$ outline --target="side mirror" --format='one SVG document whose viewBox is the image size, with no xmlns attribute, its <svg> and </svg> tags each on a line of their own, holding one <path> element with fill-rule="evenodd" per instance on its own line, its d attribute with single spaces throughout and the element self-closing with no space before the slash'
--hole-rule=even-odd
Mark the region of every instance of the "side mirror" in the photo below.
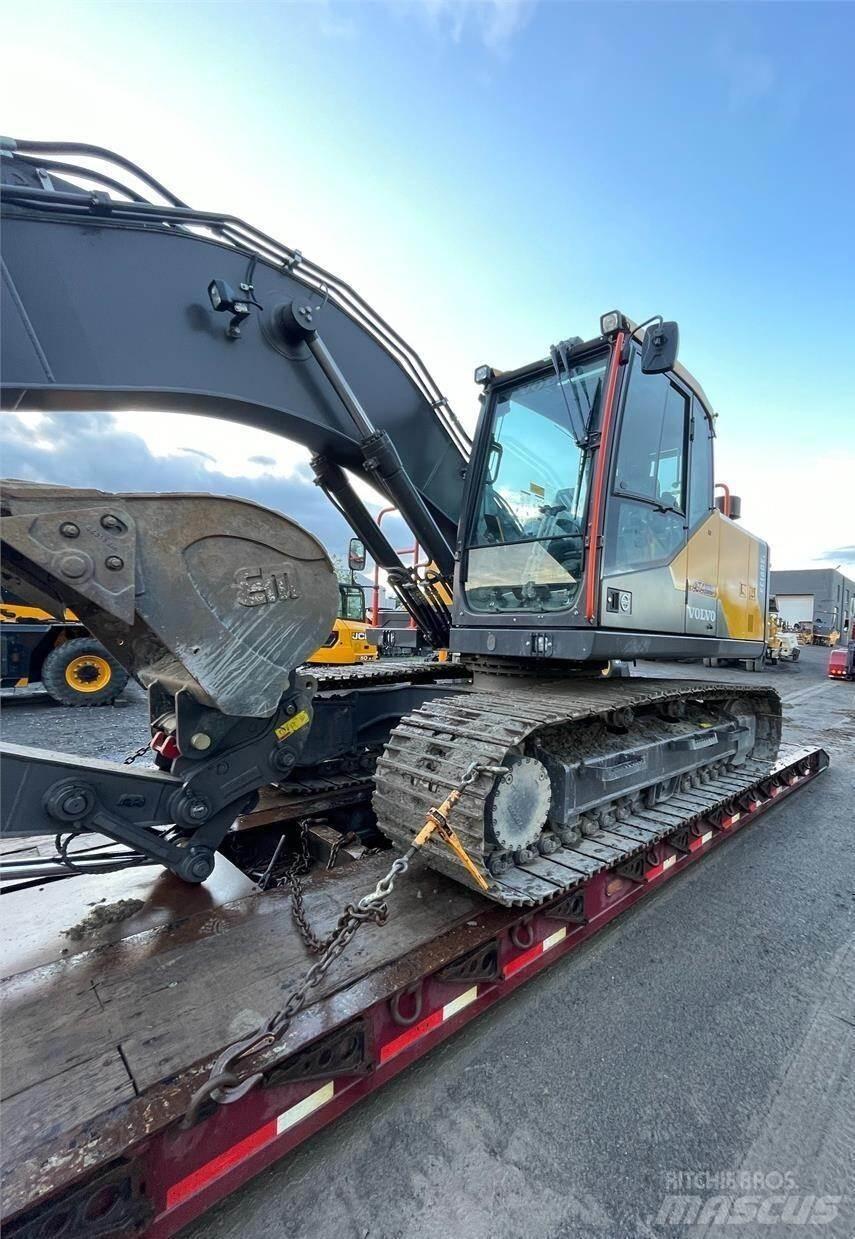
<svg viewBox="0 0 855 1239">
<path fill-rule="evenodd" d="M 677 322 L 672 321 L 650 326 L 645 333 L 642 349 L 641 362 L 642 373 L 653 374 L 661 373 L 673 368 L 676 363 L 679 345 L 679 330 Z"/>
<path fill-rule="evenodd" d="M 364 541 L 354 537 L 350 539 L 348 547 L 348 567 L 352 572 L 363 571 L 366 565 L 366 551 Z"/>
<path fill-rule="evenodd" d="M 725 495 L 715 497 L 715 507 L 725 516 L 733 520 L 738 520 L 741 516 L 741 497 L 732 495 L 729 492 Z"/>
</svg>

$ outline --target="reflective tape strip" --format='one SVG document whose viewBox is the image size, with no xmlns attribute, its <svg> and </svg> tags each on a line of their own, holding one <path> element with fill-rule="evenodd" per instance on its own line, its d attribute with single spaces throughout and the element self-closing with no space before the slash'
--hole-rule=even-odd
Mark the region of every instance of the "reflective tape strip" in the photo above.
<svg viewBox="0 0 855 1239">
<path fill-rule="evenodd" d="M 675 864 L 677 859 L 676 855 L 672 855 L 664 860 L 662 864 L 662 870 L 665 871 L 671 868 Z"/>
<path fill-rule="evenodd" d="M 478 997 L 478 986 L 476 985 L 459 995 L 454 999 L 415 1024 L 382 1046 L 380 1050 L 380 1064 L 386 1062 L 420 1038 L 436 1028 L 473 1002 Z"/>
<path fill-rule="evenodd" d="M 444 1006 L 442 1010 L 443 1021 L 448 1019 L 459 1011 L 463 1009 L 476 999 L 478 994 L 478 989 L 475 985 Z"/>
<path fill-rule="evenodd" d="M 689 845 L 690 851 L 697 851 L 711 841 L 714 832 L 711 830 L 706 832 L 702 835 L 696 838 L 691 840 Z"/>
<path fill-rule="evenodd" d="M 301 1120 L 314 1112 L 333 1098 L 334 1094 L 334 1081 L 329 1081 L 320 1088 L 283 1112 L 276 1118 L 276 1126 L 277 1134 L 280 1135 L 292 1127 Z"/>
<path fill-rule="evenodd" d="M 562 927 L 541 942 L 523 952 L 518 956 L 508 962 L 504 967 L 504 973 L 506 977 L 511 976 L 560 943 L 567 935 L 567 927 Z"/>
<path fill-rule="evenodd" d="M 236 1167 L 257 1151 L 273 1142 L 279 1136 L 313 1113 L 333 1098 L 335 1090 L 335 1081 L 329 1081 L 313 1092 L 224 1151 L 169 1187 L 166 1194 L 167 1208 L 172 1208 L 182 1203 Z"/>
</svg>

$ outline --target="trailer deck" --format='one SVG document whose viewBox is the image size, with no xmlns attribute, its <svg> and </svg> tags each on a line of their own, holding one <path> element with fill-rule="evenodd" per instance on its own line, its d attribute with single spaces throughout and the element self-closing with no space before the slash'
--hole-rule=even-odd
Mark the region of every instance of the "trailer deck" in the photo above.
<svg viewBox="0 0 855 1239">
<path fill-rule="evenodd" d="M 575 891 L 532 910 L 502 908 L 425 868 L 411 872 L 392 896 L 388 927 L 365 926 L 281 1041 L 261 1058 L 265 1083 L 236 1104 L 210 1109 L 188 1130 L 180 1125 L 190 1099 L 222 1047 L 257 1027 L 290 993 L 312 960 L 292 926 L 289 896 L 281 889 L 259 894 L 242 874 L 222 859 L 207 887 L 191 889 L 157 870 L 77 878 L 6 896 L 14 902 L 29 897 L 15 919 L 20 931 L 3 947 L 5 1061 L 3 1214 L 8 1235 L 62 1234 L 170 1235 L 473 1018 L 824 769 L 828 760 L 823 750 L 786 747 L 773 776 L 696 827 L 689 842 L 664 837 L 629 877 L 608 869 L 583 878 Z M 306 884 L 306 906 L 312 923 L 329 930 L 343 905 L 362 896 L 388 868 L 388 852 L 320 875 Z M 74 926 L 85 914 L 102 922 L 77 936 Z M 139 901 L 120 909 L 132 915 L 112 921 L 110 910 L 118 900 Z"/>
</svg>

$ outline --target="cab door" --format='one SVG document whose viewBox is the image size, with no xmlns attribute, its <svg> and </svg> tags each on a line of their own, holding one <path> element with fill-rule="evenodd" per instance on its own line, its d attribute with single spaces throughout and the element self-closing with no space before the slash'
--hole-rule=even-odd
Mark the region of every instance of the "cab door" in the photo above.
<svg viewBox="0 0 855 1239">
<path fill-rule="evenodd" d="M 689 487 L 687 513 L 686 592 L 685 630 L 688 634 L 714 637 L 721 634 L 721 605 L 718 591 L 721 517 L 714 506 L 713 461 L 713 421 L 697 397 L 693 397 L 689 430 Z"/>
<path fill-rule="evenodd" d="M 687 477 L 690 395 L 672 374 L 643 374 L 638 349 L 633 347 L 619 424 L 606 517 L 599 619 L 605 628 L 684 634 L 685 624 L 687 516 Z"/>
</svg>

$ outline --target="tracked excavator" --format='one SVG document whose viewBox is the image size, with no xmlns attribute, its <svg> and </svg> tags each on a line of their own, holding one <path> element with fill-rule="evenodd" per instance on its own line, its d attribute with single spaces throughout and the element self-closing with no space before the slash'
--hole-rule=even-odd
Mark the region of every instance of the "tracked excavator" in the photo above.
<svg viewBox="0 0 855 1239">
<path fill-rule="evenodd" d="M 429 864 L 505 905 L 537 906 L 599 868 L 630 865 L 660 832 L 674 838 L 773 769 L 781 732 L 780 699 L 767 687 L 671 679 L 602 679 L 609 659 L 763 658 L 769 550 L 713 501 L 713 410 L 698 381 L 677 361 L 678 325 L 657 318 L 637 326 L 619 311 L 604 314 L 592 338 L 570 337 L 515 371 L 479 367 L 480 416 L 471 442 L 418 355 L 352 289 L 302 256 L 230 214 L 194 210 L 131 162 L 94 146 L 5 140 L 0 148 L 3 204 L 2 397 L 6 410 L 55 411 L 191 411 L 270 431 L 310 448 L 316 482 L 381 567 L 426 641 L 453 654 L 448 662 L 306 668 L 305 661 L 330 633 L 338 603 L 336 576 L 320 543 L 293 520 L 242 500 L 199 495 L 119 494 L 8 480 L 2 489 L 3 581 L 34 605 L 67 606 L 149 692 L 154 770 L 5 745 L 3 753 L 4 834 L 55 834 L 58 870 L 68 863 L 68 841 L 93 831 L 125 846 L 124 863 L 160 863 L 191 883 L 206 880 L 230 826 L 268 784 L 287 786 L 333 770 L 373 772 L 376 825 L 395 846 L 406 849 L 437 803 L 453 794 L 456 849 L 440 831 L 428 835 L 421 849 Z M 405 568 L 359 496 L 355 473 L 397 508 L 432 561 L 430 570 Z"/>
</svg>

